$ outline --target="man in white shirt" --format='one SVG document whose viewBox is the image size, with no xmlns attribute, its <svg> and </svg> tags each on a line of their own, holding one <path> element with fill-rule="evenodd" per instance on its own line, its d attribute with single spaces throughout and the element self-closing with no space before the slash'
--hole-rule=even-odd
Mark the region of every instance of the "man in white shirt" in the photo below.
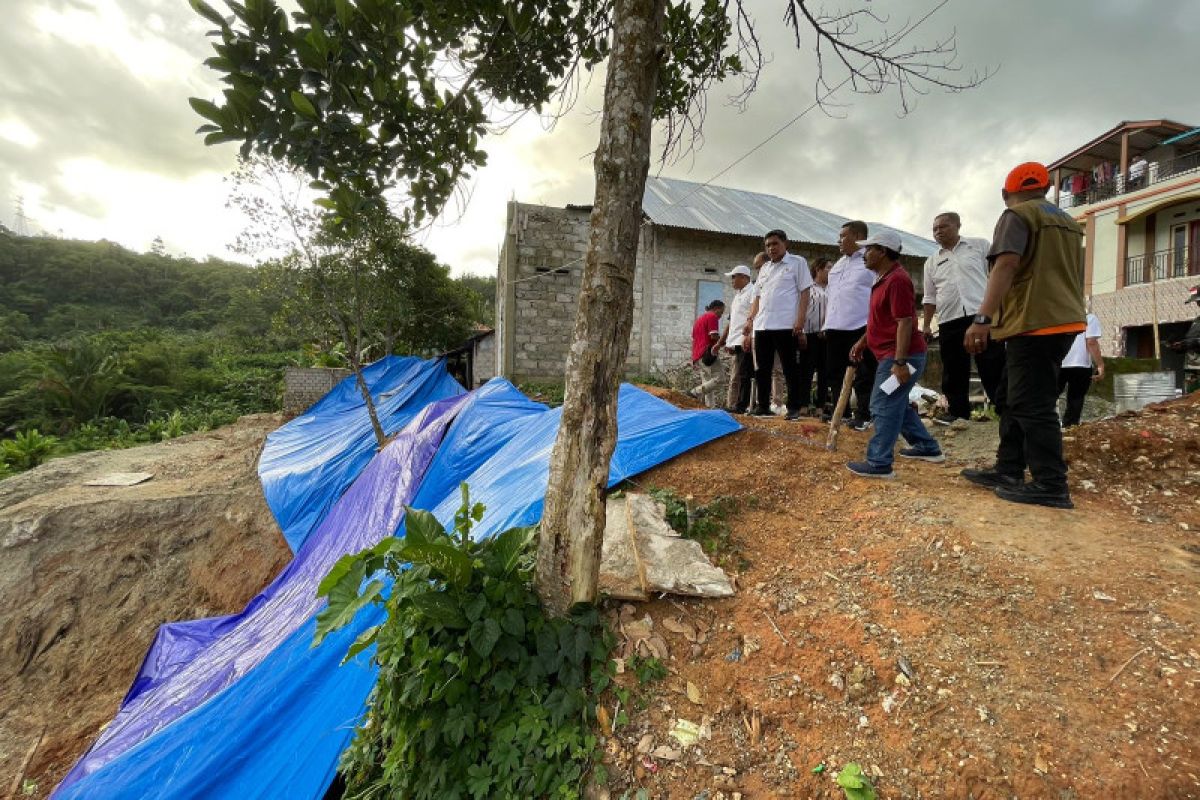
<svg viewBox="0 0 1200 800">
<path fill-rule="evenodd" d="M 797 360 L 797 348 L 807 347 L 807 337 L 804 330 L 812 278 L 805 259 L 787 252 L 788 236 L 781 230 L 768 231 L 764 238 L 764 248 L 769 259 L 761 268 L 755 287 L 755 296 L 743 334 L 753 329 L 756 367 L 755 378 L 758 402 L 751 413 L 757 416 L 770 416 L 769 400 L 772 366 L 777 353 L 780 359 L 787 386 L 787 419 L 799 419 L 800 412 L 799 366 Z"/>
<path fill-rule="evenodd" d="M 734 293 L 730 306 L 729 322 L 718 344 L 732 355 L 733 365 L 731 372 L 727 398 L 727 407 L 735 413 L 744 414 L 748 410 L 754 374 L 753 353 L 751 343 L 744 330 L 754 298 L 754 289 L 751 270 L 746 265 L 738 265 L 725 275 L 731 279 Z"/>
<path fill-rule="evenodd" d="M 842 256 L 830 270 L 827 290 L 826 320 L 824 325 L 828 382 L 832 391 L 839 391 L 847 368 L 851 364 L 849 353 L 854 344 L 865 334 L 871 291 L 876 275 L 866 267 L 863 256 L 864 249 L 858 247 L 857 241 L 868 239 L 868 226 L 860 220 L 852 220 L 842 226 L 837 240 Z M 869 406 L 877 365 L 875 357 L 867 349 L 858 365 L 854 382 L 855 412 L 848 425 L 857 430 L 865 430 L 871 426 Z"/>
<path fill-rule="evenodd" d="M 970 419 L 971 413 L 969 398 L 971 359 L 963 344 L 964 336 L 982 302 L 988 278 L 987 255 L 991 246 L 987 239 L 960 237 L 961 220 L 956 212 L 945 212 L 934 217 L 932 229 L 934 239 L 940 246 L 939 251 L 928 258 L 924 266 L 923 287 L 923 333 L 929 338 L 931 322 L 936 311 L 942 368 L 941 390 L 948 403 L 948 410 L 933 420 L 939 424 L 950 425 L 957 419 Z M 987 348 L 975 355 L 975 362 L 985 394 L 994 405 L 1004 366 L 1004 344 L 989 339 Z"/>
<path fill-rule="evenodd" d="M 1105 367 L 1099 344 L 1102 330 L 1098 317 L 1089 311 L 1086 316 L 1086 330 L 1076 336 L 1071 348 L 1063 361 L 1059 372 L 1058 395 L 1067 390 L 1066 407 L 1062 417 L 1063 428 L 1075 426 L 1080 423 L 1085 398 L 1092 382 L 1104 379 Z"/>
</svg>

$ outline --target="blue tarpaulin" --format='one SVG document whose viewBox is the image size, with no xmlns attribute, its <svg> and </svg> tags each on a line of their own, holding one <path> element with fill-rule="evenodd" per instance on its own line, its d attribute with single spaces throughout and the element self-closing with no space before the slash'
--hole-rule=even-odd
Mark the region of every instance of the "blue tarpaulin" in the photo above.
<svg viewBox="0 0 1200 800">
<path fill-rule="evenodd" d="M 298 552 L 306 537 L 369 462 L 376 451 L 377 444 L 362 397 L 353 375 L 343 380 L 313 407 L 270 434 L 259 463 L 259 474 L 265 498 L 293 552 Z M 429 402 L 465 393 L 462 387 L 445 370 L 442 362 L 410 357 L 387 356 L 364 369 L 363 376 L 371 392 L 381 427 L 388 436 L 403 428 Z"/>
<path fill-rule="evenodd" d="M 350 643 L 366 628 L 379 622 L 379 610 L 365 609 L 352 623 L 313 649 L 316 584 L 336 559 L 403 531 L 403 505 L 430 509 L 448 526 L 459 504 L 459 482 L 469 482 L 473 498 L 489 507 L 475 535 L 488 536 L 517 524 L 532 524 L 540 518 L 548 463 L 560 412 L 530 401 L 500 378 L 465 396 L 418 370 L 396 370 L 407 386 L 441 387 L 410 392 L 410 400 L 389 409 L 389 419 L 409 420 L 401 433 L 363 469 L 347 491 L 334 480 L 327 485 L 313 479 L 314 457 L 294 428 L 286 438 L 288 450 L 296 455 L 296 470 L 275 452 L 270 470 L 277 495 L 288 509 L 331 508 L 302 543 L 294 561 L 238 615 L 171 626 L 172 636 L 157 640 L 118 715 L 56 791 L 56 798 L 319 798 L 324 793 L 376 679 L 369 651 L 350 664 L 338 666 Z M 618 406 L 619 439 L 609 478 L 613 484 L 739 427 L 722 412 L 684 412 L 633 387 L 622 386 Z M 355 457 L 335 450 L 326 420 L 316 420 L 308 429 L 319 432 L 314 447 L 343 466 L 330 474 L 346 476 Z M 358 426 L 338 437 L 350 450 L 370 431 L 365 419 L 331 403 L 335 416 Z M 296 475 L 297 493 L 288 489 L 288 474 Z M 445 374 L 441 363 L 417 362 Z M 381 395 L 394 387 L 376 380 Z M 324 400 L 308 413 L 318 415 Z"/>
</svg>

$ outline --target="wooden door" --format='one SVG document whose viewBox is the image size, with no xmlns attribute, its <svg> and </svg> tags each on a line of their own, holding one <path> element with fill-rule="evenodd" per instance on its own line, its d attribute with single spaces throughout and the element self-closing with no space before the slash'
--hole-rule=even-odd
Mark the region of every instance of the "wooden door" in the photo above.
<svg viewBox="0 0 1200 800">
<path fill-rule="evenodd" d="M 1200 219 L 1190 222 L 1190 229 L 1188 239 L 1188 267 L 1187 274 L 1191 276 L 1200 275 Z"/>
</svg>

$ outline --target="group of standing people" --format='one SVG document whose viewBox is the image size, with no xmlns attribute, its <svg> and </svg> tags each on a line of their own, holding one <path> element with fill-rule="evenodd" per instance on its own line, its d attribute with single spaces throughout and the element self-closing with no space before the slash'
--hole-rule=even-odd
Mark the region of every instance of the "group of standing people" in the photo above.
<svg viewBox="0 0 1200 800">
<path fill-rule="evenodd" d="M 838 244 L 843 256 L 832 266 L 827 259 L 817 259 L 811 267 L 803 257 L 787 252 L 788 240 L 784 230 L 771 230 L 764 238 L 764 251 L 756 257 L 757 281 L 749 266 L 739 265 L 726 274 L 735 289 L 725 332 L 719 333 L 719 319 L 725 312 L 723 301 L 714 301 L 693 327 L 693 361 L 702 371 L 701 392 L 714 396 L 719 393 L 703 357 L 726 349 L 733 361 L 728 394 L 731 411 L 754 416 L 771 416 L 774 371 L 780 369 L 787 392 L 783 396 L 788 420 L 815 414 L 829 403 L 829 386 L 837 385 L 850 359 L 851 348 L 865 333 L 873 277 L 863 264 L 863 249 L 856 242 L 867 237 L 866 223 L 851 220 L 842 227 Z M 869 357 L 861 361 L 856 372 L 856 413 L 848 423 L 862 431 L 870 426 L 869 397 L 873 364 Z"/>
<path fill-rule="evenodd" d="M 942 389 L 948 407 L 933 421 L 946 425 L 970 418 L 970 377 L 973 358 L 984 391 L 1000 416 L 1000 441 L 994 466 L 961 471 L 968 481 L 994 490 L 1003 500 L 1071 509 L 1060 427 L 1078 423 L 1084 394 L 1093 379 L 1092 362 L 1102 371 L 1098 320 L 1085 312 L 1082 290 L 1082 230 L 1069 215 L 1045 198 L 1051 181 L 1045 166 L 1030 161 L 1011 170 L 1001 191 L 1006 206 L 991 241 L 960 236 L 960 216 L 949 211 L 934 218 L 933 235 L 940 249 L 925 262 L 920 326 L 914 283 L 899 261 L 902 246 L 898 234 L 887 230 L 871 235 L 863 221 L 849 221 L 840 228 L 837 263 L 818 258 L 810 268 L 805 258 L 787 252 L 788 238 L 782 230 L 769 230 L 756 263 L 757 277 L 743 264 L 726 273 L 735 289 L 727 326 L 720 331 L 723 301 L 714 301 L 693 328 L 693 361 L 702 372 L 702 389 L 711 398 L 722 389 L 715 355 L 723 349 L 732 356 L 733 368 L 728 389 L 729 405 L 735 413 L 771 416 L 772 377 L 777 363 L 783 374 L 788 420 L 812 414 L 828 403 L 830 387 L 839 387 L 848 367 L 853 366 L 855 405 L 847 424 L 860 431 L 875 427 L 864 460 L 849 462 L 848 469 L 864 477 L 891 478 L 897 438 L 907 440 L 900 457 L 936 462 L 946 459 L 909 400 L 909 393 L 923 373 L 933 318 L 937 318 L 943 370 Z M 1067 410 L 1060 422 L 1055 405 L 1064 388 L 1068 390 Z M 813 374 L 818 376 L 814 405 Z"/>
</svg>

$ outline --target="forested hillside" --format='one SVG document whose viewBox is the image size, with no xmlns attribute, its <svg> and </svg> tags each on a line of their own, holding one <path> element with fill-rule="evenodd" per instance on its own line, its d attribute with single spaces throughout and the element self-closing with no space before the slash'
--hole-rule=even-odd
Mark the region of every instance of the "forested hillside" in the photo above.
<svg viewBox="0 0 1200 800">
<path fill-rule="evenodd" d="M 0 348 L 11 349 L 21 341 L 55 339 L 81 332 L 92 333 L 104 330 L 127 330 L 145 326 L 208 331 L 235 322 L 247 333 L 261 333 L 270 325 L 270 311 L 255 325 L 264 310 L 250 302 L 257 283 L 255 270 L 244 265 L 215 260 L 200 262 L 151 253 L 135 253 L 109 241 L 87 242 L 40 237 L 20 237 L 0 230 Z"/>
<path fill-rule="evenodd" d="M 137 253 L 108 241 L 92 242 L 18 236 L 0 226 L 0 477 L 58 454 L 159 440 L 228 423 L 242 414 L 278 410 L 284 366 L 345 363 L 334 336 L 321 336 L 319 326 L 296 324 L 297 309 L 281 271 L 269 265 L 259 268 L 213 259 L 201 262 L 157 252 Z M 409 295 L 399 292 L 398 299 L 423 301 L 432 292 L 455 297 L 453 319 L 429 327 L 430 342 L 406 338 L 397 343 L 409 352 L 436 352 L 447 347 L 443 340 L 478 323 L 489 323 L 494 279 L 472 277 L 451 281 L 445 268 L 426 262 Z"/>
</svg>

